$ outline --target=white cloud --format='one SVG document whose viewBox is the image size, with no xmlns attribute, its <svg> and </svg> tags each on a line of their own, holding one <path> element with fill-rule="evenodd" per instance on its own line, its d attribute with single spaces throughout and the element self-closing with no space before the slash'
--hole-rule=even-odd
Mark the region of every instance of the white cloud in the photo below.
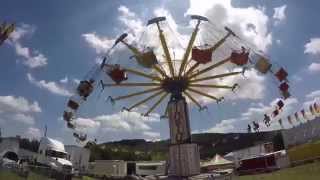
<svg viewBox="0 0 320 180">
<path fill-rule="evenodd" d="M 311 99 L 319 98 L 320 96 L 320 90 L 317 90 L 313 91 L 306 95 L 306 98 Z"/>
<path fill-rule="evenodd" d="M 5 96 L 0 96 L 0 112 L 9 112 L 13 113 L 17 112 L 26 113 L 36 113 L 41 112 L 41 109 L 39 105 L 36 101 L 32 103 L 27 100 L 23 97 Z"/>
<path fill-rule="evenodd" d="M 305 43 L 305 48 L 304 53 L 309 54 L 315 55 L 320 54 L 320 38 L 311 38 L 309 42 L 306 45 Z"/>
<path fill-rule="evenodd" d="M 277 39 L 276 42 L 279 46 L 281 44 L 281 40 L 279 39 Z"/>
<path fill-rule="evenodd" d="M 235 124 L 240 120 L 234 119 L 225 119 L 227 120 L 223 120 L 218 123 L 213 127 L 207 130 L 206 131 L 206 132 L 215 133 L 220 133 L 235 132 L 236 128 Z"/>
<path fill-rule="evenodd" d="M 41 112 L 41 109 L 38 103 L 39 102 L 30 102 L 26 99 L 24 97 L 6 96 L 0 96 L 0 118 L 2 121 L 2 123 L 11 123 L 11 121 L 15 122 L 19 122 L 23 124 L 24 125 L 31 125 L 35 123 L 35 121 L 34 114 L 37 113 Z"/>
<path fill-rule="evenodd" d="M 275 21 L 275 25 L 279 25 L 278 24 L 286 19 L 286 14 L 285 14 L 287 6 L 288 5 L 284 5 L 274 8 L 274 12 L 273 17 Z"/>
<path fill-rule="evenodd" d="M 23 46 L 21 43 L 21 39 L 26 36 L 28 35 L 32 35 L 36 28 L 30 25 L 24 24 L 19 27 L 17 27 L 15 31 L 12 34 L 10 38 L 11 41 L 8 43 L 11 45 L 15 48 L 16 54 L 21 57 L 23 61 L 21 62 L 30 68 L 34 68 L 41 67 L 47 65 L 47 58 L 41 53 L 37 50 L 32 50 L 28 47 Z"/>
<path fill-rule="evenodd" d="M 95 49 L 98 54 L 104 53 L 108 52 L 106 51 L 111 48 L 114 42 L 114 39 L 102 38 L 95 34 L 97 33 L 87 33 L 82 35 L 83 36 L 85 40 L 91 47 Z"/>
<path fill-rule="evenodd" d="M 67 76 L 66 75 L 63 79 L 59 80 L 59 82 L 65 84 L 69 82 L 69 80 Z"/>
<path fill-rule="evenodd" d="M 71 96 L 72 93 L 68 91 L 68 90 L 63 87 L 59 85 L 55 82 L 47 82 L 44 80 L 37 81 L 29 72 L 27 75 L 27 78 L 29 81 L 31 83 L 42 89 L 45 89 L 54 94 L 64 96 Z"/>
<path fill-rule="evenodd" d="M 268 31 L 268 26 L 267 26 L 269 18 L 265 13 L 263 8 L 259 9 L 252 6 L 245 8 L 232 7 L 231 0 L 218 1 L 220 0 L 205 0 L 200 3 L 196 0 L 190 0 L 190 7 L 186 14 L 194 14 L 205 15 L 213 23 L 219 27 L 227 26 L 231 28 L 237 35 L 247 40 L 258 48 L 259 50 L 266 51 L 268 46 L 272 44 L 272 35 Z M 207 28 L 212 29 L 212 25 Z M 214 28 L 218 28 L 215 25 Z"/>
<path fill-rule="evenodd" d="M 76 130 L 81 132 L 85 132 L 94 137 L 99 136 L 100 133 L 108 133 L 112 132 L 115 133 L 134 134 L 140 136 L 142 136 L 147 139 L 158 139 L 160 136 L 160 134 L 152 131 L 150 124 L 160 121 L 160 115 L 152 113 L 149 117 L 145 117 L 137 112 L 133 112 L 121 111 L 115 114 L 107 115 L 101 115 L 91 118 L 77 118 L 75 121 Z"/>
<path fill-rule="evenodd" d="M 148 139 L 153 141 L 157 141 L 160 140 L 160 133 L 158 132 L 145 131 L 144 133 L 143 131 L 143 135 Z"/>
<path fill-rule="evenodd" d="M 30 139 L 40 139 L 42 135 L 41 132 L 41 130 L 37 128 L 33 127 L 29 127 L 25 133 L 24 132 L 23 136 Z"/>
<path fill-rule="evenodd" d="M 320 63 L 311 63 L 308 67 L 309 72 L 315 73 L 316 72 L 320 72 Z"/>
</svg>

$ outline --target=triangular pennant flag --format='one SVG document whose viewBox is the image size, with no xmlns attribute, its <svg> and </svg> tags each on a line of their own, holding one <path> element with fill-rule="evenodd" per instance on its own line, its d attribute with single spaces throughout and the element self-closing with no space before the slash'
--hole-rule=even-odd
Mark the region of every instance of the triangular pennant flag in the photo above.
<svg viewBox="0 0 320 180">
<path fill-rule="evenodd" d="M 279 119 L 278 121 L 282 129 L 283 128 L 284 128 L 283 124 L 282 123 L 282 119 Z"/>
<path fill-rule="evenodd" d="M 294 115 L 297 122 L 301 122 L 300 121 L 299 117 L 298 112 L 294 112 L 296 113 Z"/>
<path fill-rule="evenodd" d="M 275 110 L 274 110 L 272 114 L 273 114 L 273 117 L 275 117 L 279 114 L 279 110 L 277 109 Z"/>
<path fill-rule="evenodd" d="M 311 106 L 310 104 L 309 109 L 312 115 L 316 115 L 315 114 L 312 104 Z"/>
<path fill-rule="evenodd" d="M 289 124 L 293 125 L 292 120 L 290 115 L 287 117 Z"/>
<path fill-rule="evenodd" d="M 260 72 L 264 74 L 268 72 L 270 69 L 272 65 L 272 64 L 269 63 L 269 60 L 261 56 L 258 60 L 255 65 L 255 68 Z"/>
<path fill-rule="evenodd" d="M 283 108 L 284 104 L 285 103 L 281 100 L 280 99 L 277 103 L 278 109 L 281 110 Z"/>
<path fill-rule="evenodd" d="M 305 120 L 308 120 L 306 116 L 304 108 L 303 110 L 302 108 L 301 113 L 302 115 Z"/>
<path fill-rule="evenodd" d="M 316 113 L 320 113 L 320 109 L 317 103 L 315 102 L 313 106 Z"/>
<path fill-rule="evenodd" d="M 280 82 L 286 79 L 288 75 L 288 74 L 285 70 L 284 68 L 280 68 L 275 74 L 275 75 L 278 79 Z"/>
</svg>

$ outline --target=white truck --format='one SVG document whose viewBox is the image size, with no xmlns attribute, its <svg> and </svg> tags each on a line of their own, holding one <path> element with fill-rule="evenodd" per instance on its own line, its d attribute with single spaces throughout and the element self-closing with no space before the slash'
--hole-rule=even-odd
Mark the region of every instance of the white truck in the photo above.
<svg viewBox="0 0 320 180">
<path fill-rule="evenodd" d="M 40 165 L 41 166 L 47 167 L 54 171 L 56 174 L 61 175 L 65 177 L 70 176 L 71 178 L 72 173 L 72 169 L 73 167 L 71 162 L 67 159 L 68 155 L 66 151 L 63 143 L 57 140 L 52 139 L 47 137 L 42 137 L 40 141 L 40 143 L 36 159 L 36 163 Z"/>
</svg>

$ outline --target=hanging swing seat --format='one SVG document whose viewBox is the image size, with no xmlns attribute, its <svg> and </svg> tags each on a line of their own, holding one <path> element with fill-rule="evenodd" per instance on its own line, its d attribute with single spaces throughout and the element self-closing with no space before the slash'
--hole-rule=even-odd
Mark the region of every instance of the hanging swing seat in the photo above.
<svg viewBox="0 0 320 180">
<path fill-rule="evenodd" d="M 197 47 L 193 47 L 192 50 L 191 55 L 192 53 L 192 60 L 196 61 L 197 63 L 204 64 L 208 63 L 212 61 L 212 58 L 213 48 L 209 48 L 201 49 Z"/>
<path fill-rule="evenodd" d="M 264 74 L 268 72 L 270 69 L 272 65 L 273 64 L 269 63 L 269 60 L 261 56 L 257 61 L 255 65 L 255 67 L 259 72 Z"/>
<path fill-rule="evenodd" d="M 108 74 L 113 81 L 117 84 L 119 84 L 123 81 L 127 80 L 128 78 L 125 70 L 120 68 L 120 67 L 117 63 L 108 73 Z"/>
<path fill-rule="evenodd" d="M 249 57 L 249 52 L 243 47 L 242 46 L 242 50 L 241 52 L 237 51 L 233 51 L 231 54 L 230 59 L 231 59 L 230 61 L 235 64 L 239 66 L 242 66 L 248 63 Z"/>
<path fill-rule="evenodd" d="M 85 98 L 85 99 L 91 94 L 93 90 L 93 86 L 94 80 L 90 79 L 92 80 L 86 81 L 88 80 L 82 81 L 81 81 L 77 89 L 77 91 L 80 96 Z"/>
<path fill-rule="evenodd" d="M 139 65 L 145 68 L 151 68 L 155 65 L 158 64 L 157 58 L 153 51 L 152 50 L 148 50 L 150 51 L 147 51 L 143 53 L 142 52 L 140 56 L 134 56 L 136 59 Z"/>
<path fill-rule="evenodd" d="M 282 68 L 280 68 L 275 74 L 275 75 L 278 79 L 280 82 L 286 79 L 288 75 L 288 73 Z"/>
</svg>

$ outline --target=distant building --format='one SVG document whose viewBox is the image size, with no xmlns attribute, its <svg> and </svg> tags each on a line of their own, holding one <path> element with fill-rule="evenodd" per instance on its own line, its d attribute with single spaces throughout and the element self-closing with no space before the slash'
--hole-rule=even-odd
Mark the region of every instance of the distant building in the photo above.
<svg viewBox="0 0 320 180">
<path fill-rule="evenodd" d="M 270 143 L 264 143 L 253 146 L 247 148 L 234 151 L 231 152 L 224 156 L 225 159 L 229 160 L 234 162 L 236 167 L 239 167 L 240 165 L 240 161 L 243 159 L 251 158 L 273 152 L 273 143 L 269 142 Z"/>
<path fill-rule="evenodd" d="M 90 154 L 90 150 L 85 148 L 73 145 L 65 145 L 65 149 L 68 154 L 69 158 L 73 165 L 74 170 L 76 170 L 82 173 L 88 172 L 89 168 L 89 162 Z"/>
<path fill-rule="evenodd" d="M 155 175 L 165 175 L 166 167 L 166 162 L 164 161 L 155 162 L 149 161 L 145 161 L 141 162 L 135 162 L 135 174 L 138 175 L 142 176 Z"/>
</svg>

